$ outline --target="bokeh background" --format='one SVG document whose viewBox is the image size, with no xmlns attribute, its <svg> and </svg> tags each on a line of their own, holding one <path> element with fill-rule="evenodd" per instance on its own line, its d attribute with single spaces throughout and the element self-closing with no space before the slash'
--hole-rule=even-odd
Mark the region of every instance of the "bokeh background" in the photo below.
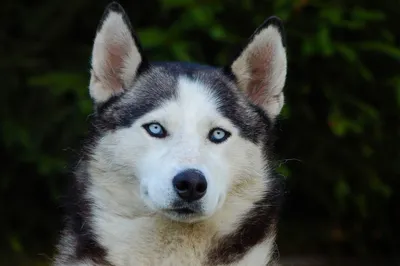
<svg viewBox="0 0 400 266">
<path fill-rule="evenodd" d="M 396 257 L 400 248 L 400 187 L 400 2 L 396 0 L 277 0 L 273 1 L 229 0 L 155 0 L 137 1 L 121 1 L 127 11 L 150 59 L 194 61 L 215 65 L 224 65 L 264 19 L 273 14 L 284 19 L 287 34 L 289 69 L 286 90 L 287 105 L 279 122 L 279 138 L 276 144 L 280 172 L 287 183 L 286 199 L 279 228 L 280 253 L 282 258 L 315 256 L 330 259 L 332 265 L 341 258 L 352 258 L 352 266 L 386 258 L 375 265 L 400 265 Z M 0 186 L 0 265 L 48 265 L 53 253 L 62 221 L 61 200 L 68 176 L 68 161 L 77 151 L 80 141 L 86 133 L 86 119 L 92 110 L 88 93 L 89 63 L 91 47 L 97 25 L 108 0 L 76 0 L 66 1 L 44 0 L 2 0 L 0 7 L 0 117 L 1 121 L 0 138 L 1 173 Z"/>
</svg>

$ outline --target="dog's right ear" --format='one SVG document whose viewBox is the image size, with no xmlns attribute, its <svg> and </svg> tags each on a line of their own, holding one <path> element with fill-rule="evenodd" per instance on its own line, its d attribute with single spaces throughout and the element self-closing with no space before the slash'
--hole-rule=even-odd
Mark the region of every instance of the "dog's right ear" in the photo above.
<svg viewBox="0 0 400 266">
<path fill-rule="evenodd" d="M 130 25 L 129 19 L 121 6 L 118 3 L 114 2 L 107 6 L 97 30 L 92 53 L 91 66 L 91 76 L 89 88 L 90 95 L 96 104 L 102 103 L 106 101 L 111 97 L 120 94 L 130 87 L 143 66 L 145 62 L 141 47 Z"/>
</svg>

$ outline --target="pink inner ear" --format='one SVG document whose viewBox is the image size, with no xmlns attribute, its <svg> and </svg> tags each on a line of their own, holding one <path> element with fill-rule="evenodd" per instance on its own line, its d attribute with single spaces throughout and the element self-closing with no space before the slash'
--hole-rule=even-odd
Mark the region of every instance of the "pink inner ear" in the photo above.
<svg viewBox="0 0 400 266">
<path fill-rule="evenodd" d="M 107 47 L 106 56 L 105 77 L 104 77 L 106 81 L 112 90 L 118 93 L 123 90 L 122 73 L 124 65 L 124 58 L 128 58 L 128 53 L 121 46 L 121 44 L 112 44 Z"/>
<path fill-rule="evenodd" d="M 258 49 L 254 52 L 249 55 L 247 64 L 248 63 L 250 70 L 250 81 L 248 85 L 247 92 L 248 96 L 255 104 L 260 105 L 264 104 L 269 98 L 268 92 L 270 84 L 270 72 L 272 71 L 271 66 L 272 63 L 271 60 L 273 52 L 272 49 L 273 49 L 272 45 L 267 45 Z"/>
</svg>

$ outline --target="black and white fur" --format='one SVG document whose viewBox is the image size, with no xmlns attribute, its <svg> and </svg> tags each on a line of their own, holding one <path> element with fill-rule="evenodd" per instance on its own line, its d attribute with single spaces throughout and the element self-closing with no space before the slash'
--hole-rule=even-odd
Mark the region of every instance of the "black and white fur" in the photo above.
<svg viewBox="0 0 400 266">
<path fill-rule="evenodd" d="M 274 263 L 276 225 L 281 195 L 279 180 L 274 178 L 270 152 L 270 132 L 284 102 L 283 89 L 286 76 L 286 52 L 281 21 L 272 16 L 259 27 L 239 54 L 228 66 L 221 68 L 185 63 L 152 63 L 147 60 L 120 4 L 112 3 L 107 8 L 97 31 L 93 47 L 91 79 L 89 89 L 95 108 L 90 123 L 90 134 L 83 146 L 82 155 L 74 172 L 74 178 L 68 203 L 67 223 L 59 244 L 55 265 L 113 265 L 163 265 L 186 266 L 215 265 L 266 266 Z M 192 168 L 206 180 L 207 188 L 203 197 L 193 201 L 181 200 L 172 181 L 179 173 L 184 173 Z M 162 131 L 165 135 L 152 135 Z"/>
</svg>

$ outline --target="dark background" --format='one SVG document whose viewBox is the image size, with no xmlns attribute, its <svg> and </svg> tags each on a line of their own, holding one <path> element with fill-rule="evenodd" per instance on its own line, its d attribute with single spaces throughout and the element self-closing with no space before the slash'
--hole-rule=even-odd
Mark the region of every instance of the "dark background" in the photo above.
<svg viewBox="0 0 400 266">
<path fill-rule="evenodd" d="M 184 0 L 134 1 L 120 1 L 127 11 L 149 57 L 154 60 L 173 60 L 194 61 L 215 65 L 224 65 L 263 20 L 271 15 L 278 15 L 284 20 L 287 34 L 289 68 L 286 95 L 287 102 L 279 125 L 279 139 L 275 147 L 280 163 L 279 171 L 286 180 L 288 191 L 279 230 L 280 257 L 318 255 L 332 258 L 346 257 L 362 259 L 387 258 L 396 266 L 395 257 L 400 248 L 399 232 L 400 218 L 399 197 L 400 158 L 400 2 L 396 0 L 377 1 L 373 0 L 324 1 L 292 0 L 258 1 L 243 0 L 207 1 Z M 104 0 L 67 1 L 45 0 L 2 0 L 0 7 L 0 117 L 1 121 L 0 140 L 1 175 L 0 184 L 0 265 L 49 265 L 61 225 L 61 196 L 65 189 L 68 160 L 79 147 L 79 142 L 86 133 L 86 119 L 92 110 L 88 94 L 89 62 L 91 47 L 97 24 L 108 1 Z"/>
</svg>

